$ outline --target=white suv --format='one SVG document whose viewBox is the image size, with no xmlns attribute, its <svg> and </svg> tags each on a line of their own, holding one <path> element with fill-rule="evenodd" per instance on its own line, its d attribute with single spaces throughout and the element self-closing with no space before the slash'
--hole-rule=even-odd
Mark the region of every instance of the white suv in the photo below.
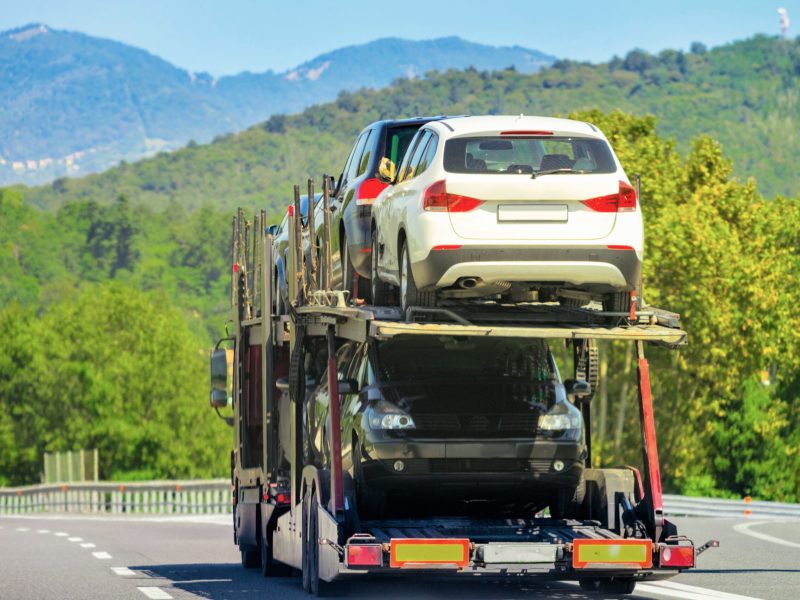
<svg viewBox="0 0 800 600">
<path fill-rule="evenodd" d="M 643 223 L 635 192 L 603 133 L 591 124 L 563 119 L 517 116 L 477 116 L 453 118 L 428 123 L 418 131 L 391 183 L 372 206 L 372 237 L 371 284 L 374 304 L 386 304 L 393 287 L 399 288 L 400 307 L 434 305 L 439 298 L 466 298 L 493 295 L 527 300 L 535 290 L 539 300 L 561 299 L 570 305 L 601 299 L 606 310 L 628 311 L 632 293 L 640 294 L 643 251 Z"/>
</svg>

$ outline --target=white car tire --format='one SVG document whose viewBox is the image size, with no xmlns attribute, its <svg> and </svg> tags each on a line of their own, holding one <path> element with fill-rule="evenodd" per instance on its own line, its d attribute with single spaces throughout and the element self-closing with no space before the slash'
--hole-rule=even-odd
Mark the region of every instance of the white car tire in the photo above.
<svg viewBox="0 0 800 600">
<path fill-rule="evenodd" d="M 405 313 L 409 307 L 413 306 L 432 307 L 436 305 L 436 291 L 431 291 L 423 292 L 418 289 L 414 280 L 413 273 L 411 269 L 408 246 L 405 240 L 401 243 L 400 250 L 400 280 L 399 301 L 402 312 Z"/>
</svg>

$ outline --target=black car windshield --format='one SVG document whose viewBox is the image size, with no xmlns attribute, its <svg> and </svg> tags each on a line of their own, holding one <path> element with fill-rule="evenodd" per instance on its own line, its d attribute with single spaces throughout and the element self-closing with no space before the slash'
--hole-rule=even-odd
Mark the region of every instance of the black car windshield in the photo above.
<svg viewBox="0 0 800 600">
<path fill-rule="evenodd" d="M 594 138 L 538 136 L 491 136 L 481 137 L 454 138 L 446 141 L 444 153 L 444 170 L 453 173 L 488 174 L 534 174 L 544 172 L 605 173 L 614 173 L 617 169 L 611 150 L 604 140 Z"/>
<path fill-rule="evenodd" d="M 381 384 L 410 384 L 419 385 L 447 383 L 451 389 L 461 386 L 479 386 L 506 383 L 522 384 L 545 404 L 551 403 L 552 383 L 555 377 L 549 358 L 549 350 L 545 340 L 533 339 L 418 336 L 406 338 L 401 336 L 377 344 L 375 350 Z"/>
</svg>

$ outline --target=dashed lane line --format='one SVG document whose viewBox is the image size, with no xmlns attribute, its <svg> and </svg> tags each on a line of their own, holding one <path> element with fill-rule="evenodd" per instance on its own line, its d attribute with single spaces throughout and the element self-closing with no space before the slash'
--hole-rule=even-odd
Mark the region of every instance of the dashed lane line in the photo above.
<svg viewBox="0 0 800 600">
<path fill-rule="evenodd" d="M 69 537 L 68 540 L 70 542 L 82 542 L 83 540 L 83 538 L 79 537 Z"/>
<path fill-rule="evenodd" d="M 112 557 L 109 553 L 102 551 L 98 551 L 100 552 L 94 552 L 92 553 L 95 558 L 102 560 L 107 560 L 112 558 Z"/>
<path fill-rule="evenodd" d="M 800 543 L 798 543 L 786 540 L 760 532 L 750 530 L 750 527 L 764 524 L 769 522 L 763 521 L 756 522 L 739 523 L 732 528 L 739 533 L 776 544 L 794 548 L 800 548 Z M 775 523 L 775 521 L 771 521 L 768 523 Z"/>
<path fill-rule="evenodd" d="M 97 546 L 93 543 L 85 542 L 87 543 L 82 543 L 79 545 L 83 548 L 94 548 Z"/>
<path fill-rule="evenodd" d="M 50 533 L 50 530 L 48 529 L 41 529 L 37 530 L 37 533 L 41 534 L 45 534 Z"/>
<path fill-rule="evenodd" d="M 127 567 L 111 567 L 111 571 L 117 575 L 127 577 L 134 576 L 137 574 Z"/>
<path fill-rule="evenodd" d="M 57 532 L 53 534 L 57 537 L 68 537 L 69 535 L 68 533 L 64 532 Z"/>
<path fill-rule="evenodd" d="M 162 589 L 157 587 L 136 587 L 139 591 L 152 600 L 172 600 L 172 596 Z"/>
<path fill-rule="evenodd" d="M 20 527 L 16 529 L 16 531 L 21 532 L 27 532 L 31 530 L 29 528 L 21 527 Z"/>
</svg>

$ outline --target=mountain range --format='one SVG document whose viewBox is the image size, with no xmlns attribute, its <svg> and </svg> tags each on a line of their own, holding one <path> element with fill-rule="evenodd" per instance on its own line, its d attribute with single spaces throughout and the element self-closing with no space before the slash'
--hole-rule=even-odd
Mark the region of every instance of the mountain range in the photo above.
<svg viewBox="0 0 800 600">
<path fill-rule="evenodd" d="M 218 135 L 241 130 L 274 114 L 297 112 L 309 106 L 334 99 L 341 91 L 384 87 L 396 79 L 421 77 L 427 72 L 472 67 L 485 71 L 511 67 L 528 74 L 553 63 L 555 58 L 539 51 L 518 47 L 492 47 L 453 37 L 422 41 L 387 38 L 326 53 L 285 72 L 242 73 L 215 79 L 208 74 L 185 71 L 140 48 L 79 33 L 55 30 L 43 24 L 33 24 L 0 33 L 0 130 L 6 134 L 0 137 L 0 185 L 15 183 L 38 184 L 66 175 L 73 176 L 103 170 L 123 160 L 130 161 L 164 150 L 174 150 L 192 141 L 204 143 Z"/>
</svg>

